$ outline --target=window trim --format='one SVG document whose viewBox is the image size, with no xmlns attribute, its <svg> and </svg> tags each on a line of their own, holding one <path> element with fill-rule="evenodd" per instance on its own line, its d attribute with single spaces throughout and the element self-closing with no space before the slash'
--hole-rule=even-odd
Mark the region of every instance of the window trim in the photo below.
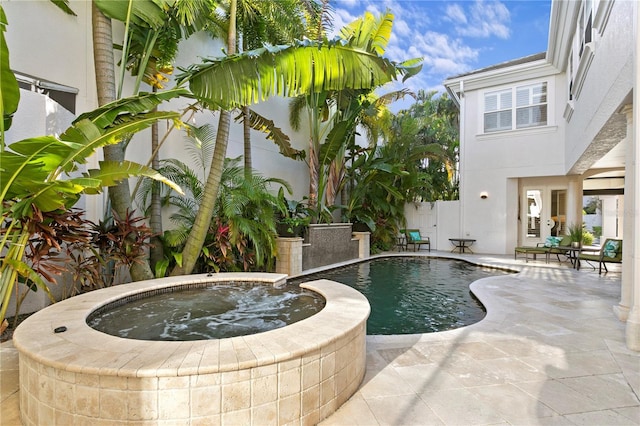
<svg viewBox="0 0 640 426">
<path fill-rule="evenodd" d="M 551 95 L 554 87 L 551 79 L 543 79 L 541 80 L 534 80 L 517 84 L 487 89 L 481 93 L 480 98 L 482 108 L 480 108 L 479 126 L 480 134 L 485 135 L 490 135 L 503 132 L 524 131 L 541 128 L 553 125 L 553 111 L 551 99 Z M 487 130 L 485 120 L 488 113 L 493 113 L 507 110 L 499 108 L 491 111 L 486 111 L 486 98 L 488 95 L 504 93 L 509 91 L 511 95 L 511 128 L 500 128 L 498 127 L 493 130 Z M 518 127 L 517 118 L 517 113 L 518 109 L 536 107 L 534 106 L 546 105 L 546 123 L 542 124 L 523 127 Z M 546 94 L 545 92 L 546 101 L 541 103 L 531 103 L 521 106 L 517 106 L 517 89 L 530 88 L 540 85 L 546 85 Z M 529 95 L 531 101 L 531 93 Z"/>
</svg>

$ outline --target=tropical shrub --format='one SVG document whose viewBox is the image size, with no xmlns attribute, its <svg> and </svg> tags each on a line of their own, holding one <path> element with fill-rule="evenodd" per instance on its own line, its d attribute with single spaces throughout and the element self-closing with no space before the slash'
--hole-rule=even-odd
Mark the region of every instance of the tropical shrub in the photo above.
<svg viewBox="0 0 640 426">
<path fill-rule="evenodd" d="M 277 222 L 277 231 L 279 236 L 303 236 L 305 228 L 310 224 L 311 219 L 309 212 L 308 207 L 304 201 L 299 201 L 286 198 L 284 194 L 284 188 L 280 187 L 278 194 L 278 199 L 279 203 L 278 207 L 284 206 L 284 210 L 276 210 L 275 214 Z"/>
<path fill-rule="evenodd" d="M 74 206 L 82 194 L 96 194 L 106 187 L 133 176 L 145 176 L 163 181 L 180 192 L 180 189 L 154 170 L 139 164 L 127 161 L 101 161 L 99 169 L 93 169 L 81 174 L 78 169 L 100 148 L 120 142 L 123 137 L 135 134 L 161 119 L 177 119 L 177 114 L 172 112 L 150 112 L 156 105 L 165 100 L 186 93 L 183 88 L 158 95 L 152 94 L 142 94 L 134 98 L 123 99 L 79 116 L 61 136 L 44 136 L 25 139 L 8 145 L 4 143 L 4 124 L 0 130 L 0 152 L 2 156 L 2 166 L 0 170 L 0 192 L 2 200 L 2 216 L 0 250 L 2 261 L 0 268 L 0 329 L 6 324 L 4 320 L 10 297 L 17 282 L 29 282 L 36 287 L 46 289 L 46 283 L 25 258 L 29 241 L 32 236 L 29 224 L 36 212 L 44 213 L 67 210 Z M 2 72 L 2 86 L 14 74 Z M 8 54 L 2 33 L 2 56 Z M 11 123 L 4 115 L 4 123 Z"/>
<path fill-rule="evenodd" d="M 240 163 L 240 158 L 226 159 L 214 216 L 210 224 L 203 248 L 198 258 L 194 272 L 209 272 L 269 270 L 274 265 L 276 250 L 276 222 L 275 211 L 281 211 L 285 208 L 280 204 L 277 197 L 269 192 L 269 185 L 276 184 L 289 188 L 287 183 L 278 179 L 268 179 L 254 173 L 246 177 Z M 166 202 L 176 210 L 170 217 L 176 228 L 165 232 L 163 238 L 164 243 L 170 254 L 156 271 L 156 275 L 163 275 L 167 268 L 182 261 L 180 255 L 185 240 L 195 221 L 196 208 L 203 190 L 202 183 L 187 165 L 177 160 L 167 160 L 162 162 L 161 171 L 183 185 L 187 195 L 170 194 Z"/>
<path fill-rule="evenodd" d="M 270 192 L 271 185 L 278 185 L 290 192 L 290 186 L 283 180 L 263 177 L 255 173 L 246 176 L 238 158 L 225 160 L 213 217 L 209 224 L 203 246 L 196 261 L 194 273 L 247 270 L 268 270 L 274 263 L 276 246 L 275 213 L 287 211 L 282 199 Z M 184 194 L 180 194 L 165 186 L 162 195 L 163 205 L 171 210 L 170 219 L 175 227 L 171 230 L 165 231 L 162 240 L 166 251 L 165 259 L 156 266 L 156 276 L 164 276 L 169 268 L 181 264 L 184 244 L 195 223 L 197 213 L 205 191 L 204 177 L 209 173 L 208 169 L 215 144 L 215 132 L 210 124 L 199 127 L 188 126 L 188 133 L 185 139 L 185 150 L 193 160 L 194 168 L 177 159 L 162 160 L 159 171 L 184 189 Z M 144 206 L 148 206 L 153 182 L 147 180 L 142 186 L 138 202 Z"/>
</svg>

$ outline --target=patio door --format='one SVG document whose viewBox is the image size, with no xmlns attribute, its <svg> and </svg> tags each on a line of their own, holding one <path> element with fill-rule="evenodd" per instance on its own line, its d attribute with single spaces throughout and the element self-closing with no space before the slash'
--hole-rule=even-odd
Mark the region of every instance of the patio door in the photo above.
<svg viewBox="0 0 640 426">
<path fill-rule="evenodd" d="M 563 236 L 566 232 L 566 204 L 567 192 L 566 188 L 553 188 L 546 186 L 539 186 L 535 187 L 525 187 L 523 192 L 522 208 L 520 213 L 521 223 L 521 240 L 524 245 L 534 245 L 544 242 L 548 236 Z"/>
</svg>

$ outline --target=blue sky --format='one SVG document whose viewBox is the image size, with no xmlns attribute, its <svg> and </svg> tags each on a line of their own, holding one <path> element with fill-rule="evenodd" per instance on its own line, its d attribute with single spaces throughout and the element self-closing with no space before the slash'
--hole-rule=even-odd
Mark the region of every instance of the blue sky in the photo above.
<svg viewBox="0 0 640 426">
<path fill-rule="evenodd" d="M 395 16 L 392 36 L 385 55 L 396 62 L 421 56 L 425 62 L 420 74 L 408 80 L 404 85 L 415 91 L 419 89 L 445 91 L 442 82 L 448 77 L 547 50 L 550 7 L 551 0 L 464 0 L 460 1 L 432 0 L 332 0 L 334 24 L 337 29 L 363 15 L 366 10 L 377 16 L 388 8 Z"/>
</svg>

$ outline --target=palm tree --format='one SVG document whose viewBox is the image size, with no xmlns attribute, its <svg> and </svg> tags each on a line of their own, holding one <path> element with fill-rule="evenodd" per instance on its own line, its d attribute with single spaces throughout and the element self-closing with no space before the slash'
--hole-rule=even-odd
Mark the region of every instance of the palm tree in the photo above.
<svg viewBox="0 0 640 426">
<path fill-rule="evenodd" d="M 305 41 L 286 46 L 267 47 L 218 59 L 209 60 L 205 63 L 190 66 L 178 79 L 179 84 L 188 81 L 190 89 L 195 96 L 207 105 L 216 105 L 222 108 L 215 153 L 206 186 L 208 195 L 203 199 L 196 221 L 187 241 L 183 254 L 183 265 L 174 269 L 172 275 L 189 273 L 192 269 L 206 235 L 206 228 L 213 214 L 228 136 L 228 109 L 253 103 L 273 95 L 292 96 L 307 94 L 313 96 L 335 90 L 350 89 L 368 89 L 380 86 L 402 75 L 406 78 L 421 70 L 420 58 L 396 64 L 378 54 L 376 49 L 367 50 L 358 45 L 360 32 L 356 32 L 345 44 L 343 40 L 317 42 Z M 378 46 L 380 39 L 374 37 L 372 45 Z M 233 43 L 230 35 L 229 50 L 232 51 Z"/>
<path fill-rule="evenodd" d="M 219 115 L 218 131 L 214 150 L 202 200 L 195 218 L 194 223 L 185 243 L 182 258 L 182 264 L 178 265 L 171 271 L 171 275 L 181 275 L 191 273 L 194 267 L 205 240 L 213 214 L 219 188 L 228 143 L 230 123 L 230 112 L 226 109 L 221 109 Z M 237 0 L 231 0 L 229 8 L 229 23 L 227 45 L 228 55 L 234 55 L 236 51 L 236 22 Z"/>
<path fill-rule="evenodd" d="M 430 154 L 419 160 L 418 165 L 425 174 L 425 182 L 412 188 L 412 199 L 417 200 L 432 201 L 440 199 L 449 200 L 457 199 L 458 193 L 457 175 L 455 171 L 458 159 L 459 140 L 458 131 L 458 113 L 451 99 L 445 94 L 436 97 L 437 92 L 429 92 L 419 91 L 417 95 L 417 101 L 409 108 L 396 114 L 391 124 L 387 139 L 388 143 L 396 143 L 400 141 L 407 144 L 430 147 Z"/>
<path fill-rule="evenodd" d="M 246 177 L 238 158 L 225 160 L 214 217 L 209 225 L 209 231 L 204 245 L 205 249 L 198 257 L 196 271 L 203 272 L 213 269 L 213 265 L 207 266 L 217 258 L 213 253 L 229 252 L 227 259 L 239 258 L 247 266 L 262 267 L 270 262 L 275 253 L 275 224 L 274 215 L 277 210 L 282 210 L 278 197 L 271 195 L 268 190 L 271 185 L 276 184 L 291 191 L 287 183 L 279 179 L 267 179 L 253 173 Z M 183 188 L 186 194 L 176 194 L 169 187 L 162 197 L 166 205 L 170 205 L 176 208 L 169 219 L 178 227 L 165 233 L 165 242 L 171 247 L 175 257 L 182 262 L 181 256 L 175 253 L 184 245 L 195 220 L 205 189 L 204 179 L 207 175 L 215 141 L 215 132 L 212 126 L 207 125 L 199 127 L 190 127 L 185 148 L 191 155 L 195 169 L 176 159 L 162 160 L 160 169 L 161 173 Z M 152 188 L 152 184 L 146 183 L 142 188 L 139 200 L 141 205 L 147 205 Z M 226 240 L 216 241 L 217 223 L 224 225 Z M 217 265 L 224 269 L 232 266 Z M 162 266 L 169 264 L 169 258 Z M 242 251 L 237 253 L 239 247 Z"/>
<path fill-rule="evenodd" d="M 167 80 L 164 74 L 172 71 L 172 62 L 175 57 L 179 40 L 201 29 L 208 23 L 207 18 L 215 6 L 214 0 L 202 0 L 186 2 L 140 0 L 124 2 L 116 2 L 108 0 L 94 0 L 92 6 L 94 60 L 99 105 L 103 105 L 121 97 L 125 70 L 129 68 L 136 79 L 134 94 L 138 93 L 142 80 L 156 89 L 161 89 L 163 81 Z M 132 209 L 132 198 L 128 182 L 124 181 L 108 191 L 112 207 L 121 217 Z M 120 76 L 116 79 L 113 51 L 111 18 L 125 23 L 125 40 L 121 48 Z M 124 161 L 126 147 L 130 138 L 125 137 L 121 143 L 103 148 L 105 158 L 115 161 Z M 132 266 L 131 275 L 134 280 L 153 278 L 153 273 L 146 261 Z M 155 199 L 150 222 L 155 233 L 162 233 L 159 203 Z M 156 148 L 157 128 L 153 131 L 151 151 L 154 153 L 153 164 L 157 166 Z M 160 252 L 154 256 L 163 256 Z M 161 244 L 155 244 L 159 249 Z"/>
<path fill-rule="evenodd" d="M 316 219 L 329 216 L 329 207 L 333 205 L 344 176 L 344 164 L 347 147 L 354 144 L 355 132 L 358 124 L 367 122 L 364 112 L 374 104 L 370 96 L 377 86 L 373 85 L 357 89 L 347 88 L 319 93 L 313 93 L 309 96 L 292 101 L 290 105 L 290 122 L 294 129 L 299 128 L 301 111 L 307 109 L 310 124 L 309 150 L 308 161 L 310 173 L 309 205 Z M 355 48 L 377 55 L 383 55 L 390 37 L 393 23 L 393 14 L 388 11 L 376 19 L 370 12 L 342 29 L 341 38 Z M 395 96 L 404 96 L 407 92 L 401 91 L 380 100 L 378 107 Z M 418 73 L 421 67 L 416 67 L 414 73 Z M 418 64 L 421 60 L 415 59 L 413 63 Z M 405 79 L 414 74 L 410 73 L 405 75 Z"/>
<path fill-rule="evenodd" d="M 313 22 L 319 9 L 318 3 L 314 0 L 282 0 L 278 1 L 264 0 L 239 0 L 237 8 L 237 22 L 241 51 L 246 51 L 259 48 L 265 44 L 276 45 L 286 44 L 304 38 L 307 20 Z M 251 138 L 251 129 L 266 132 L 273 137 L 267 137 L 279 145 L 283 154 L 295 158 L 300 157 L 300 152 L 291 149 L 289 139 L 278 130 L 270 120 L 252 111 L 248 105 L 241 106 L 241 112 L 234 120 L 242 122 L 244 134 L 244 164 L 245 172 L 249 175 L 252 169 Z M 215 20 L 216 24 L 209 29 L 215 36 L 227 39 L 228 11 L 224 17 L 220 16 Z M 229 4 L 225 2 L 221 6 L 228 8 Z"/>
<path fill-rule="evenodd" d="M 193 228 L 185 246 L 183 266 L 174 270 L 173 274 L 190 273 L 201 248 L 214 210 L 226 149 L 230 119 L 228 110 L 257 102 L 273 95 L 290 96 L 320 93 L 327 90 L 356 89 L 365 89 L 379 86 L 400 76 L 410 76 L 420 70 L 420 60 L 406 61 L 398 64 L 390 61 L 373 51 L 368 51 L 357 45 L 355 36 L 351 41 L 352 45 L 346 45 L 341 41 L 300 41 L 287 46 L 266 47 L 235 55 L 235 20 L 236 2 L 232 0 L 230 8 L 230 26 L 228 44 L 228 56 L 193 65 L 187 68 L 177 81 L 180 86 L 188 82 L 191 92 L 205 105 L 211 108 L 221 109 L 216 146 L 206 185 L 206 192 Z M 130 15 L 139 18 L 148 14 L 136 13 L 138 7 L 142 8 L 153 2 L 138 1 L 131 3 L 134 7 Z M 96 39 L 105 44 L 105 38 L 97 31 Z M 105 4 L 117 3 L 101 0 Z M 97 75 L 101 68 L 97 65 Z"/>
</svg>

